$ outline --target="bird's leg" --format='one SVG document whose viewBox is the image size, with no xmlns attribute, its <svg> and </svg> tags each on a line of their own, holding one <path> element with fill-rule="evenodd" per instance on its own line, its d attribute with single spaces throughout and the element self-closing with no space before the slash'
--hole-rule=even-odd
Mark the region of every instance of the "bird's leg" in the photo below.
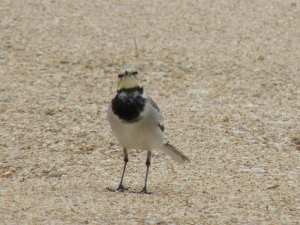
<svg viewBox="0 0 300 225">
<path fill-rule="evenodd" d="M 123 148 L 124 156 L 124 167 L 121 179 L 119 186 L 116 190 L 121 191 L 127 190 L 129 188 L 124 188 L 123 183 L 122 185 L 123 181 L 124 175 L 125 174 L 126 166 L 129 160 L 128 153 L 126 148 Z"/>
<path fill-rule="evenodd" d="M 149 169 L 151 162 L 151 151 L 147 151 L 147 155 L 146 166 L 147 166 L 146 175 L 144 189 L 143 187 L 142 191 L 138 192 L 141 194 L 152 194 L 152 193 L 147 191 L 147 182 Z"/>
<path fill-rule="evenodd" d="M 130 188 L 125 188 L 122 183 L 123 183 L 124 173 L 125 175 L 126 166 L 129 160 L 128 153 L 126 148 L 123 148 L 124 158 L 124 167 L 120 183 L 118 188 L 116 189 L 108 189 L 111 191 L 117 191 L 115 190 L 123 192 L 124 190 L 128 190 Z"/>
</svg>

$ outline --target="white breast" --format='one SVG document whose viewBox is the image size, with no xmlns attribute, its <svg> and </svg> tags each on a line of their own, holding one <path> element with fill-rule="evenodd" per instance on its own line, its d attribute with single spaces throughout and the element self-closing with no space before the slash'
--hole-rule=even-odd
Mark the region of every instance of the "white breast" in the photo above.
<svg viewBox="0 0 300 225">
<path fill-rule="evenodd" d="M 111 106 L 109 107 L 108 112 L 108 119 L 114 135 L 123 147 L 130 149 L 149 150 L 156 148 L 162 144 L 164 140 L 162 132 L 158 126 L 158 115 L 157 110 L 153 108 L 149 102 L 147 102 L 144 111 L 141 115 L 142 118 L 137 122 L 133 123 L 125 123 L 119 119 L 119 117 L 115 115 L 112 111 Z"/>
</svg>

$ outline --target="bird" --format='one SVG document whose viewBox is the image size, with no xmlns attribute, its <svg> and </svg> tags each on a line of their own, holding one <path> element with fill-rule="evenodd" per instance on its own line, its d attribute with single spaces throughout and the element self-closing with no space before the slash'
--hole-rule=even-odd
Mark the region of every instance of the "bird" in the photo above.
<svg viewBox="0 0 300 225">
<path fill-rule="evenodd" d="M 139 75 L 135 68 L 125 68 L 118 73 L 118 83 L 117 94 L 112 100 L 108 108 L 107 113 L 108 120 L 113 134 L 116 138 L 123 148 L 124 160 L 124 167 L 120 183 L 117 189 L 108 189 L 111 191 L 120 191 L 122 192 L 129 189 L 123 186 L 123 180 L 127 164 L 129 160 L 128 153 L 128 149 L 135 149 L 147 151 L 146 168 L 146 175 L 143 189 L 137 193 L 146 194 L 151 194 L 147 189 L 147 182 L 149 169 L 151 162 L 151 151 L 158 148 L 164 153 L 170 156 L 174 160 L 180 164 L 190 163 L 189 159 L 172 145 L 164 139 L 164 119 L 161 111 L 153 99 L 148 96 L 145 91 Z"/>
</svg>

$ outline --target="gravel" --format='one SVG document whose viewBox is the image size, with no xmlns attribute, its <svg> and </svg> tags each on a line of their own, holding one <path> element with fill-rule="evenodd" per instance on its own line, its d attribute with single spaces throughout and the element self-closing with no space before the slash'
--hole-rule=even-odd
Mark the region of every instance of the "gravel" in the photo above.
<svg viewBox="0 0 300 225">
<path fill-rule="evenodd" d="M 300 1 L 265 0 L 243 1 L 226 0 L 216 1 L 141 1 L 67 0 L 23 1 L 1 0 L 0 6 L 0 221 L 4 224 L 299 224 L 300 218 L 300 63 L 300 17 Z M 133 193 L 142 189 L 146 170 L 146 152 L 130 149 L 128 166 L 123 184 L 132 188 L 125 192 L 110 192 L 106 188 L 116 188 L 120 180 L 123 164 L 122 148 L 112 135 L 105 112 L 116 91 L 117 71 L 125 66 L 133 66 L 138 69 L 147 92 L 159 105 L 164 115 L 166 127 L 165 138 L 190 157 L 191 163 L 184 166 L 178 165 L 160 152 L 154 151 L 149 176 L 148 188 L 152 195 L 142 195 Z"/>
</svg>

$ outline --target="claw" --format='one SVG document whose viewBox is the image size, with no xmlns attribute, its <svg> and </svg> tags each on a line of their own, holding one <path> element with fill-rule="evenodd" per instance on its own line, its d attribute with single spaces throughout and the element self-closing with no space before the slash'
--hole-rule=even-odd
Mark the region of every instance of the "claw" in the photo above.
<svg viewBox="0 0 300 225">
<path fill-rule="evenodd" d="M 142 194 L 152 194 L 152 192 L 148 192 L 146 188 L 145 187 L 139 192 L 137 193 Z"/>
<path fill-rule="evenodd" d="M 129 189 L 132 189 L 130 187 L 126 188 L 122 185 L 118 185 L 120 186 L 116 189 L 107 188 L 109 191 L 114 192 L 116 191 L 123 192 Z"/>
</svg>

